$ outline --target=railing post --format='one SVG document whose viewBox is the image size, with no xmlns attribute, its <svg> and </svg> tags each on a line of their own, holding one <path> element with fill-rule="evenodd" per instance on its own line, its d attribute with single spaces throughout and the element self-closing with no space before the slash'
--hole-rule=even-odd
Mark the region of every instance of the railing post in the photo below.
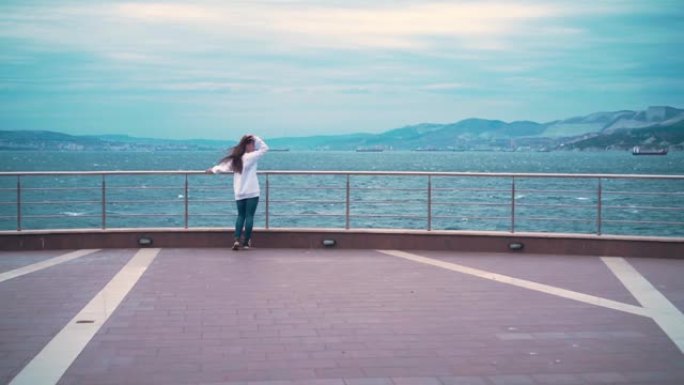
<svg viewBox="0 0 684 385">
<path fill-rule="evenodd" d="M 515 233 L 515 201 L 516 187 L 515 176 L 512 176 L 511 193 L 511 233 Z"/>
<path fill-rule="evenodd" d="M 269 196 L 270 192 L 269 175 L 267 172 L 266 177 L 266 182 L 265 184 L 266 188 L 266 192 L 265 213 L 265 228 L 269 230 L 269 212 L 270 198 Z"/>
<path fill-rule="evenodd" d="M 185 176 L 184 191 L 184 225 L 185 229 L 188 229 L 189 219 L 189 201 L 188 194 L 189 190 L 188 179 L 188 175 L 186 172 Z"/>
<path fill-rule="evenodd" d="M 345 229 L 349 230 L 350 226 L 350 176 L 348 173 L 346 176 L 346 203 L 345 224 Z"/>
<path fill-rule="evenodd" d="M 431 185 L 432 187 L 431 180 L 431 175 L 428 175 L 428 179 L 427 198 L 427 230 L 431 232 L 432 225 L 431 227 L 432 217 L 431 212 L 432 202 Z"/>
<path fill-rule="evenodd" d="M 17 231 L 21 231 L 22 227 L 21 218 L 22 209 L 21 204 L 21 176 L 18 175 L 17 178 Z"/>
<path fill-rule="evenodd" d="M 101 194 L 101 202 L 102 206 L 101 210 L 102 212 L 101 221 L 101 225 L 102 229 L 106 229 L 106 175 L 102 173 Z"/>
<path fill-rule="evenodd" d="M 598 177 L 597 198 L 597 235 L 601 235 L 602 231 L 602 179 Z"/>
</svg>

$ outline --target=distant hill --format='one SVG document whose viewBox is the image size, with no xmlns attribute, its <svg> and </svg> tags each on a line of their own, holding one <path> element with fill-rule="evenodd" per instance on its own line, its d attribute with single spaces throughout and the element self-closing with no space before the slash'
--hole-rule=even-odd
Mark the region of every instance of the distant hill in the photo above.
<svg viewBox="0 0 684 385">
<path fill-rule="evenodd" d="M 396 150 L 470 150 L 474 149 L 487 150 L 512 150 L 595 149 L 628 149 L 635 145 L 649 143 L 632 143 L 639 140 L 652 141 L 651 136 L 630 131 L 660 127 L 673 127 L 674 135 L 667 136 L 668 140 L 662 141 L 662 145 L 670 146 L 674 150 L 680 149 L 683 145 L 676 134 L 680 131 L 678 123 L 684 121 L 684 110 L 671 107 L 650 107 L 643 111 L 624 110 L 611 112 L 598 112 L 587 115 L 544 123 L 528 121 L 505 122 L 498 120 L 468 119 L 448 124 L 426 123 L 402 127 L 377 134 L 363 134 L 274 139 L 270 141 L 281 147 L 296 149 L 350 150 L 357 148 L 378 148 Z M 622 137 L 631 137 L 635 140 L 623 140 Z M 590 138 L 595 138 L 587 143 L 582 141 Z"/>
<path fill-rule="evenodd" d="M 283 138 L 275 138 L 267 140 L 270 147 L 278 149 L 303 150 L 351 150 L 363 145 L 370 138 L 374 136 L 373 134 L 365 134 L 362 133 L 358 134 L 339 135 L 323 136 L 295 137 Z"/>
<path fill-rule="evenodd" d="M 71 135 L 49 131 L 0 131 L 0 150 L 5 150 L 9 149 L 16 150 L 82 150 L 88 148 L 101 148 L 106 145 L 106 141 L 93 137 L 75 137 Z"/>
<path fill-rule="evenodd" d="M 550 122 L 545 124 L 546 128 L 541 136 L 548 137 L 561 137 L 576 136 L 591 133 L 610 134 L 618 131 L 645 128 L 658 124 L 666 126 L 675 124 L 684 120 L 684 110 L 671 107 L 650 107 L 646 110 L 642 111 L 638 111 L 624 110 L 612 112 L 599 112 L 584 116 L 571 118 L 559 121 Z"/>
<path fill-rule="evenodd" d="M 194 147 L 205 148 L 209 149 L 230 147 L 234 145 L 236 141 L 226 141 L 202 139 L 176 140 L 168 139 L 146 138 L 133 137 L 126 135 L 98 135 L 96 136 L 83 136 L 86 137 L 92 137 L 104 141 L 115 143 L 147 144 L 150 145 L 163 145 L 171 147 L 175 146 L 178 147 Z"/>
<path fill-rule="evenodd" d="M 522 150 L 538 151 L 559 150 L 626 150 L 636 145 L 647 146 L 668 147 L 673 150 L 684 150 L 684 110 L 672 107 L 659 106 L 640 111 L 623 110 L 610 112 L 602 112 L 543 123 L 528 121 L 507 122 L 474 118 L 446 124 L 425 123 L 398 128 L 377 134 L 362 133 L 339 135 L 278 138 L 268 138 L 269 145 L 275 149 L 308 150 L 352 150 L 362 148 L 393 150 L 485 150 L 503 151 Z M 235 142 L 210 140 L 171 140 L 148 138 L 139 138 L 121 135 L 75 136 L 49 131 L 0 131 L 0 149 L 11 150 L 110 150 L 114 151 L 213 150 L 230 148 Z"/>
<path fill-rule="evenodd" d="M 85 151 L 89 150 L 98 151 L 155 151 L 174 150 L 178 151 L 187 150 L 211 150 L 230 147 L 236 143 L 231 141 L 195 140 L 174 140 L 132 137 L 125 135 L 77 136 L 49 131 L 0 131 L 0 150 L 38 150 L 61 151 Z"/>
<path fill-rule="evenodd" d="M 563 144 L 562 147 L 569 149 L 588 150 L 622 150 L 629 149 L 635 146 L 641 146 L 647 148 L 669 148 L 675 150 L 680 150 L 684 149 L 684 121 L 680 121 L 672 125 L 663 125 L 659 124 L 637 129 L 628 129 L 616 130 L 606 134 L 600 134 Z"/>
</svg>

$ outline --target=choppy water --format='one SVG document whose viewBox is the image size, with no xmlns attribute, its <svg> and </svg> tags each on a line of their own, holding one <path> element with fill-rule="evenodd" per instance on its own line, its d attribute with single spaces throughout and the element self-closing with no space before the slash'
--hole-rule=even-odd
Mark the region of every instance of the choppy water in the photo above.
<svg viewBox="0 0 684 385">
<path fill-rule="evenodd" d="M 684 236 L 684 181 L 615 180 L 609 179 L 601 181 L 601 209 L 599 210 L 598 180 L 516 178 L 514 194 L 511 178 L 462 178 L 432 177 L 428 219 L 428 177 L 393 177 L 353 176 L 350 180 L 349 227 L 354 228 L 391 228 L 476 230 L 517 231 L 539 231 L 596 233 L 599 229 L 597 218 L 601 216 L 600 231 L 605 234 L 626 234 Z M 626 152 L 580 153 L 576 152 L 521 153 L 467 152 L 393 152 L 371 153 L 341 152 L 270 152 L 260 163 L 260 170 L 438 171 L 473 172 L 654 174 L 684 175 L 684 153 L 671 153 L 666 156 L 634 156 Z M 186 193 L 183 176 L 107 176 L 105 193 L 106 227 L 183 227 L 185 223 L 185 197 L 188 196 L 188 226 L 193 227 L 215 226 L 230 227 L 234 218 L 231 178 L 227 176 L 191 175 Z M 22 228 L 99 228 L 103 225 L 102 177 L 26 177 L 22 179 Z M 346 224 L 346 176 L 269 176 L 269 227 L 288 227 L 345 228 Z M 168 152 L 146 153 L 115 152 L 12 152 L 0 152 L 0 171 L 200 170 L 210 167 L 222 154 L 215 152 Z M 0 229 L 17 228 L 16 177 L 1 177 L 0 185 Z M 256 226 L 265 227 L 265 179 L 261 176 L 262 195 Z M 514 211 L 515 223 L 510 219 Z"/>
<path fill-rule="evenodd" d="M 666 174 L 684 174 L 684 152 L 672 152 L 666 156 L 634 156 L 627 152 L 425 152 L 382 152 L 378 153 L 336 152 L 312 152 L 272 152 L 262 159 L 259 169 L 266 170 L 357 170 L 413 171 L 496 172 L 565 173 Z M 113 170 L 203 170 L 222 156 L 219 152 L 28 152 L 0 151 L 0 171 L 24 171 L 67 170 L 72 171 Z"/>
</svg>

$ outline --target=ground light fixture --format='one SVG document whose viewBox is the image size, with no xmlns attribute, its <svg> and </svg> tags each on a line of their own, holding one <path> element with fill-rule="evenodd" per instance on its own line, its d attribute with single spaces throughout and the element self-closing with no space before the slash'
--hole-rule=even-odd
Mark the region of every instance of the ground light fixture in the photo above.
<svg viewBox="0 0 684 385">
<path fill-rule="evenodd" d="M 322 241 L 322 245 L 327 248 L 331 248 L 336 246 L 336 240 L 332 239 L 325 239 Z"/>
<path fill-rule="evenodd" d="M 138 245 L 143 247 L 150 246 L 154 243 L 153 242 L 152 238 L 144 236 L 143 236 L 138 239 Z"/>
<path fill-rule="evenodd" d="M 519 251 L 523 249 L 524 248 L 524 244 L 520 242 L 512 242 L 508 244 L 508 246 L 509 250 L 514 251 Z"/>
</svg>

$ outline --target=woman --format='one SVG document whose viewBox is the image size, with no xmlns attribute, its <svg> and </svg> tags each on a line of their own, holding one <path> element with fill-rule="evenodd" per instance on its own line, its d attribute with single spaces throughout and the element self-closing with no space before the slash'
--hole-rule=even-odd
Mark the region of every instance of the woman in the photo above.
<svg viewBox="0 0 684 385">
<path fill-rule="evenodd" d="M 207 173 L 228 172 L 233 172 L 233 184 L 238 213 L 235 228 L 233 250 L 239 250 L 241 243 L 244 250 L 251 246 L 251 238 L 254 216 L 258 203 L 260 192 L 257 174 L 257 162 L 268 150 L 266 143 L 260 138 L 254 135 L 244 135 L 236 146 L 232 148 L 229 154 L 219 161 L 218 165 L 206 170 Z M 244 240 L 240 242 L 242 234 L 244 226 Z"/>
</svg>

